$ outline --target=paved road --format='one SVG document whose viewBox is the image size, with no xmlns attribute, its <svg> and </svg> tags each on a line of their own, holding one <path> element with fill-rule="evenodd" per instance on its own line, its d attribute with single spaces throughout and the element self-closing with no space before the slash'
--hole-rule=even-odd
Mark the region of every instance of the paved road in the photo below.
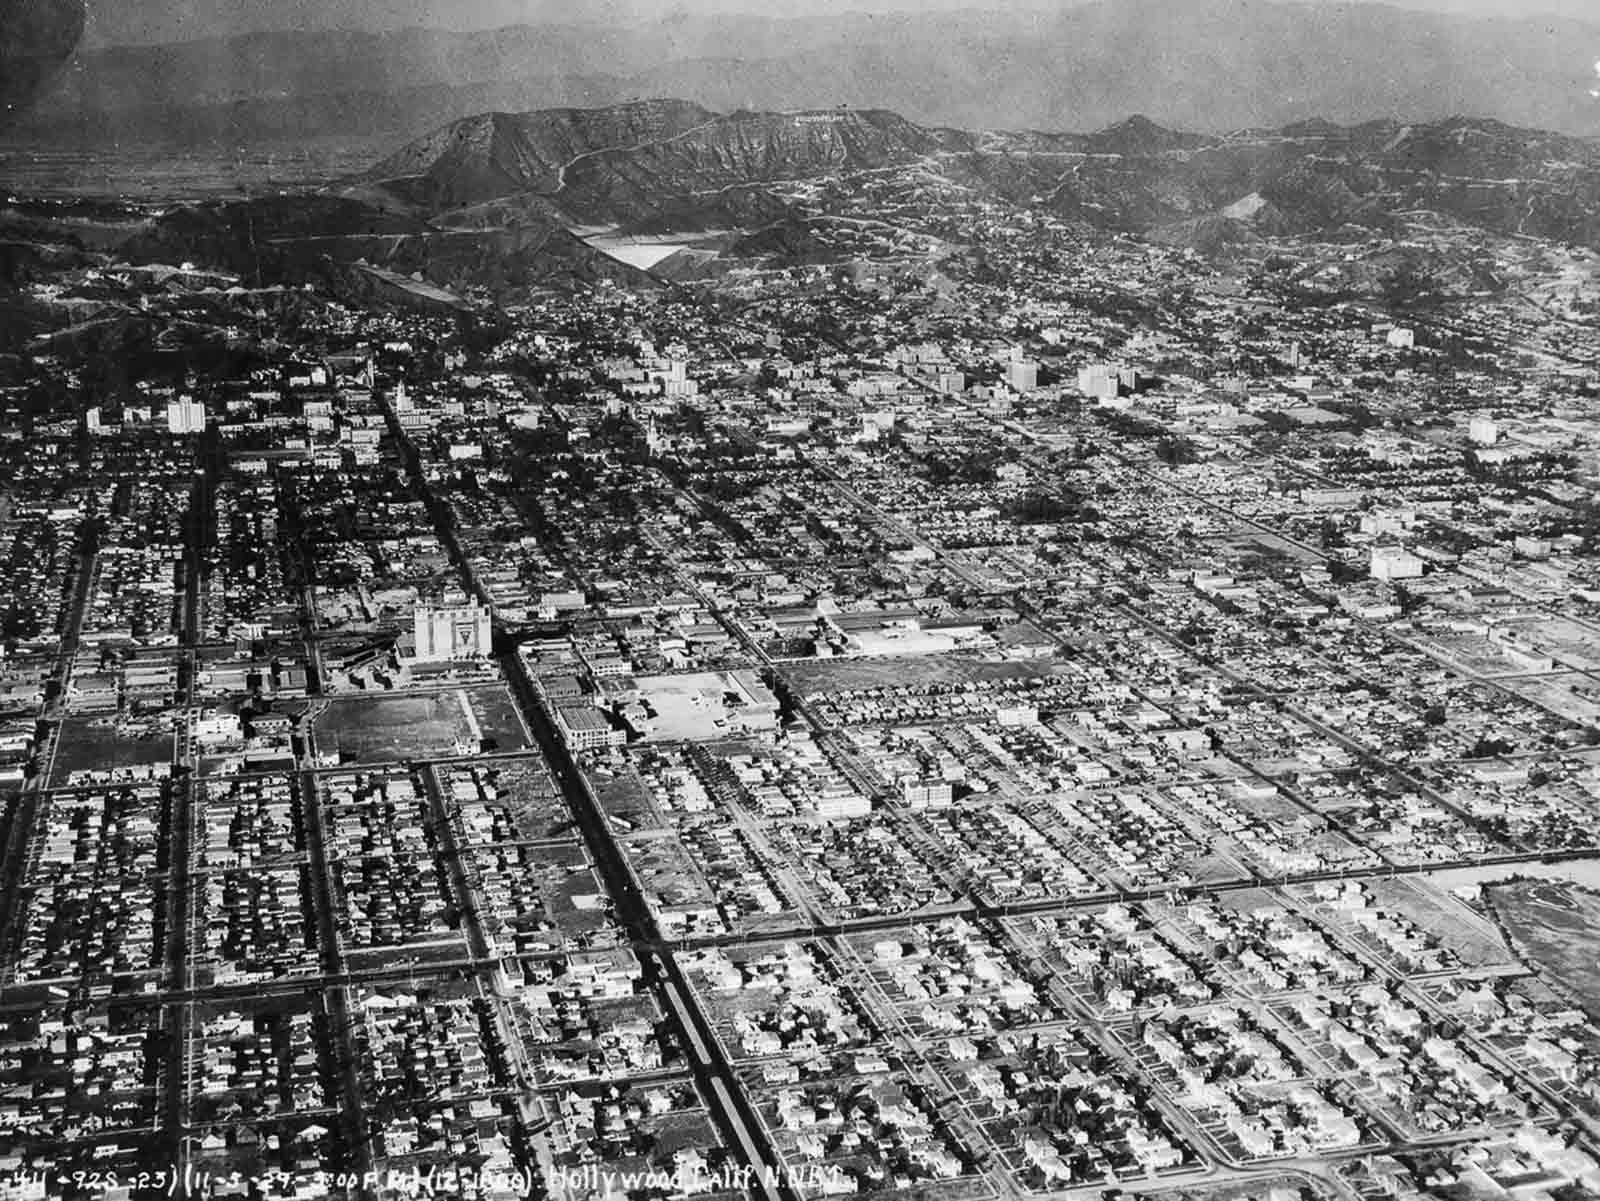
<svg viewBox="0 0 1600 1201">
<path fill-rule="evenodd" d="M 757 1184 L 767 1201 L 796 1201 L 788 1189 L 763 1176 L 764 1168 L 776 1172 L 779 1162 L 766 1137 L 765 1129 L 738 1080 L 670 946 L 662 940 L 639 885 L 608 829 L 602 809 L 539 699 L 520 657 L 512 650 L 501 659 L 526 723 L 534 736 L 578 821 L 613 903 L 616 918 L 633 941 L 643 968 L 643 980 L 655 993 L 684 1036 L 693 1072 L 730 1144 L 757 1173 Z"/>
<path fill-rule="evenodd" d="M 755 1172 L 755 1185 L 767 1201 L 799 1201 L 792 1189 L 774 1177 L 781 1165 L 767 1138 L 765 1129 L 736 1076 L 672 951 L 661 939 L 639 886 L 610 832 L 599 803 L 541 701 L 514 646 L 500 653 L 500 662 L 525 728 L 530 731 L 577 820 L 614 906 L 614 914 L 638 950 L 643 982 L 654 992 L 679 1029 L 690 1055 L 690 1067 L 729 1145 Z M 439 534 L 469 593 L 490 604 L 489 592 L 475 579 L 455 533 L 450 508 L 432 493 L 415 446 L 386 402 L 385 411 L 412 481 L 426 500 Z"/>
</svg>

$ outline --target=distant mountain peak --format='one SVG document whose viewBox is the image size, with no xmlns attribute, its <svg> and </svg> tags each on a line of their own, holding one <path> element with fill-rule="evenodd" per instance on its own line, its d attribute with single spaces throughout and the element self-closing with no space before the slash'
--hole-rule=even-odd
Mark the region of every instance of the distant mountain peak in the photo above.
<svg viewBox="0 0 1600 1201">
<path fill-rule="evenodd" d="M 587 212 L 610 209 L 614 219 L 645 219 L 651 195 L 674 196 L 685 178 L 711 189 L 752 182 L 799 178 L 908 161 L 946 146 L 945 132 L 927 130 L 886 109 L 852 108 L 774 112 L 742 110 L 723 115 L 686 101 L 654 100 L 588 109 L 560 108 L 519 114 L 491 113 L 452 122 L 406 145 L 354 181 L 362 187 L 379 186 L 398 198 L 434 211 L 475 206 L 530 192 Z M 625 164 L 626 187 L 619 189 L 617 176 Z"/>
<path fill-rule="evenodd" d="M 1160 136 L 1171 132 L 1141 113 L 1135 113 L 1101 131 L 1106 134 L 1116 133 L 1143 136 Z"/>
<path fill-rule="evenodd" d="M 1152 154 L 1196 148 L 1210 140 L 1204 136 L 1170 129 L 1141 114 L 1134 114 L 1088 137 L 1088 142 L 1093 149 L 1100 152 L 1131 154 Z"/>
<path fill-rule="evenodd" d="M 362 175 L 362 182 L 382 182 L 406 198 L 434 208 L 468 206 L 526 192 L 554 194 L 564 186 L 566 169 L 588 156 L 676 137 L 720 119 L 719 115 L 692 102 L 668 99 L 635 100 L 598 108 L 554 108 L 525 113 L 493 112 L 456 120 L 406 145 Z"/>
</svg>

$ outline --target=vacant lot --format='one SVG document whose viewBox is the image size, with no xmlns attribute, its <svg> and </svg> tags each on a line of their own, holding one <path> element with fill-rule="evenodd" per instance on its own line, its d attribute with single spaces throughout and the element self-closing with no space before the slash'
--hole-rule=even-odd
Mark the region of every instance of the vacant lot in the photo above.
<svg viewBox="0 0 1600 1201">
<path fill-rule="evenodd" d="M 526 749 L 530 744 L 528 734 L 508 689 L 501 683 L 468 688 L 466 692 L 479 726 L 486 750 L 507 751 Z"/>
<path fill-rule="evenodd" d="M 1594 952 L 1600 935 L 1600 895 L 1564 881 L 1516 881 L 1487 888 L 1488 900 L 1521 957 L 1552 980 L 1566 986 L 1592 1015 L 1600 1014 L 1600 961 Z"/>
<path fill-rule="evenodd" d="M 109 725 L 91 724 L 91 719 L 69 717 L 63 720 L 51 782 L 52 787 L 62 785 L 74 771 L 105 770 L 171 762 L 174 750 L 173 738 L 169 732 L 138 737 L 120 733 Z"/>
<path fill-rule="evenodd" d="M 463 692 L 455 691 L 414 695 L 382 695 L 334 700 L 316 722 L 316 745 L 320 753 L 337 755 L 341 763 L 369 764 L 444 757 L 475 752 L 479 749 L 476 719 Z"/>
</svg>

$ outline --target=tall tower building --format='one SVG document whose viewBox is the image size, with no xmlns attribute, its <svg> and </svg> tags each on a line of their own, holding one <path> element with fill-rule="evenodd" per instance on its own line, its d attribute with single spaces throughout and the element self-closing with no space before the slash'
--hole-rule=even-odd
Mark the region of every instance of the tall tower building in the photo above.
<svg viewBox="0 0 1600 1201">
<path fill-rule="evenodd" d="M 439 662 L 483 658 L 490 654 L 492 646 L 492 629 L 490 612 L 487 607 L 470 602 L 463 605 L 437 606 L 419 602 L 414 612 L 413 631 L 415 645 L 414 656 L 418 662 Z"/>
<path fill-rule="evenodd" d="M 201 434 L 205 430 L 206 416 L 204 405 L 187 395 L 182 395 L 169 402 L 166 417 L 169 433 L 176 435 Z"/>
</svg>

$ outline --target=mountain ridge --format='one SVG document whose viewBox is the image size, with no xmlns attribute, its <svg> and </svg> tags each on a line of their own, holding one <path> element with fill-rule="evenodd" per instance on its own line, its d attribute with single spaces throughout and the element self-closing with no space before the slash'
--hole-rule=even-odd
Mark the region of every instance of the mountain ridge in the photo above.
<svg viewBox="0 0 1600 1201">
<path fill-rule="evenodd" d="M 1204 132 L 1273 127 L 1316 116 L 1347 124 L 1379 117 L 1435 120 L 1454 112 L 1478 112 L 1523 126 L 1590 135 L 1600 133 L 1600 105 L 1589 93 L 1600 26 L 1570 20 L 1458 18 L 1376 4 L 1309 7 L 1266 0 L 1197 0 L 1176 8 L 1149 0 L 1096 0 L 1061 11 L 900 13 L 770 20 L 704 16 L 640 26 L 549 22 L 486 32 L 263 34 L 209 42 L 90 51 L 19 133 L 40 137 L 248 141 L 274 135 L 406 138 L 474 112 L 618 103 L 640 95 L 676 95 L 713 110 L 883 107 L 928 126 L 1097 129 L 1138 111 L 1167 126 L 1200 127 Z"/>
<path fill-rule="evenodd" d="M 118 248 L 134 262 L 197 261 L 264 282 L 325 282 L 344 289 L 415 280 L 459 293 L 509 294 L 530 287 L 579 287 L 608 279 L 639 286 L 765 261 L 777 264 L 841 261 L 825 235 L 829 224 L 884 214 L 913 242 L 940 212 L 941 195 L 980 200 L 998 221 L 1032 211 L 1101 233 L 1128 234 L 1215 252 L 1274 238 L 1306 236 L 1349 244 L 1403 235 L 1424 212 L 1494 235 L 1528 235 L 1600 249 L 1600 143 L 1462 115 L 1435 122 L 1376 121 L 1346 126 L 1320 120 L 1214 136 L 1167 128 L 1148 118 L 1127 118 L 1091 134 L 929 128 L 883 109 L 711 112 L 690 101 L 662 99 L 603 108 L 481 114 L 446 124 L 392 151 L 367 170 L 314 192 L 167 206 Z M 668 247 L 656 276 L 605 250 L 639 239 Z"/>
<path fill-rule="evenodd" d="M 595 109 L 566 108 L 526 114 L 484 114 L 447 124 L 387 156 L 357 180 L 381 188 L 439 197 L 445 207 L 479 204 L 533 192 L 568 208 L 573 221 L 591 224 L 637 199 L 623 195 L 629 187 L 667 197 L 730 186 L 812 178 L 843 171 L 870 170 L 932 157 L 957 174 L 1035 163 L 1027 182 L 1050 170 L 1053 156 L 1106 161 L 1086 174 L 1090 180 L 1133 166 L 1193 167 L 1194 184 L 1227 191 L 1255 169 L 1302 167 L 1316 158 L 1305 147 L 1350 154 L 1394 172 L 1413 171 L 1441 180 L 1457 178 L 1483 185 L 1517 183 L 1540 173 L 1551 178 L 1600 165 L 1600 141 L 1515 126 L 1494 118 L 1454 115 L 1437 122 L 1372 121 L 1348 126 L 1317 119 L 1273 129 L 1209 135 L 1168 128 L 1146 117 L 1132 116 L 1091 134 L 925 127 L 883 108 L 714 113 L 683 100 L 657 99 Z M 487 122 L 512 137 L 482 137 Z M 997 172 L 989 181 L 1007 191 Z"/>
</svg>

